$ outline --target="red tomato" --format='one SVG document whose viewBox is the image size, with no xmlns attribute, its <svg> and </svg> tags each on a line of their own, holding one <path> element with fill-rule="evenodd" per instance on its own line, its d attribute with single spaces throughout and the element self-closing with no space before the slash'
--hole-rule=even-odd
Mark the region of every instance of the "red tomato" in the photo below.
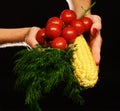
<svg viewBox="0 0 120 111">
<path fill-rule="evenodd" d="M 58 48 L 62 50 L 65 50 L 67 47 L 68 46 L 66 40 L 62 37 L 57 37 L 54 39 L 53 40 L 51 43 L 51 47 L 54 48 Z"/>
<path fill-rule="evenodd" d="M 93 22 L 89 17 L 84 17 L 80 19 L 80 21 L 81 19 L 84 24 L 85 26 L 85 31 L 89 31 Z"/>
<path fill-rule="evenodd" d="M 61 20 L 66 24 L 69 24 L 72 20 L 76 19 L 76 14 L 73 10 L 67 9 L 66 9 L 62 11 L 60 15 Z"/>
<path fill-rule="evenodd" d="M 72 44 L 75 40 L 75 39 L 77 36 L 77 31 L 75 30 L 76 29 L 71 26 L 68 26 L 64 28 L 62 32 L 62 35 L 66 40 L 68 44 Z"/>
<path fill-rule="evenodd" d="M 45 27 L 46 31 L 45 29 L 46 33 L 46 34 L 49 39 L 53 39 L 61 35 L 62 29 L 60 25 L 56 24 L 50 24 L 46 25 L 46 29 Z"/>
<path fill-rule="evenodd" d="M 58 17 L 54 16 L 54 17 L 49 18 L 47 22 L 47 26 L 49 23 L 57 24 L 61 26 L 62 28 L 64 24 L 64 22 Z"/>
<path fill-rule="evenodd" d="M 84 33 L 85 29 L 85 25 L 84 24 L 81 20 L 77 19 L 73 20 L 72 20 L 70 24 L 70 25 L 76 29 L 78 34 L 79 35 L 83 33 Z"/>
<path fill-rule="evenodd" d="M 40 44 L 44 44 L 45 42 L 46 35 L 45 30 L 45 28 L 41 28 L 40 31 L 39 29 L 36 35 L 36 39 L 39 43 Z"/>
</svg>

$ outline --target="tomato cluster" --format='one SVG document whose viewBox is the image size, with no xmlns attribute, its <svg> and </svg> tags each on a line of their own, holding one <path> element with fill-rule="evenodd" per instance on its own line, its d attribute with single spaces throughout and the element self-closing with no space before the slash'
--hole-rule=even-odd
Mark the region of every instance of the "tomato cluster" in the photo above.
<svg viewBox="0 0 120 111">
<path fill-rule="evenodd" d="M 40 44 L 46 47 L 57 48 L 62 49 L 62 50 L 66 49 L 68 45 L 74 43 L 75 40 L 77 36 L 78 36 L 89 30 L 93 22 L 92 21 L 90 18 L 86 17 L 85 16 L 79 19 L 78 20 L 76 14 L 73 10 L 67 9 L 66 9 L 62 11 L 59 17 L 56 16 L 49 18 L 47 22 L 45 27 L 40 29 L 37 33 L 36 38 L 36 39 L 39 43 Z"/>
</svg>

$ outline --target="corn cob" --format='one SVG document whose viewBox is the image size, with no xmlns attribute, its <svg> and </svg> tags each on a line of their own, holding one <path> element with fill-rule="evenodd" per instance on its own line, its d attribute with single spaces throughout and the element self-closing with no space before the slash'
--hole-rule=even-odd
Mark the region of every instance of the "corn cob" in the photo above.
<svg viewBox="0 0 120 111">
<path fill-rule="evenodd" d="M 94 60 L 93 56 L 87 43 L 83 35 L 81 35 L 77 37 L 74 43 L 75 45 L 76 43 L 75 51 L 73 55 L 73 59 L 72 63 L 74 67 L 74 74 L 78 81 L 80 85 L 81 86 L 82 86 L 86 88 L 90 88 L 94 87 L 96 83 L 98 80 L 98 72 L 97 67 Z"/>
</svg>

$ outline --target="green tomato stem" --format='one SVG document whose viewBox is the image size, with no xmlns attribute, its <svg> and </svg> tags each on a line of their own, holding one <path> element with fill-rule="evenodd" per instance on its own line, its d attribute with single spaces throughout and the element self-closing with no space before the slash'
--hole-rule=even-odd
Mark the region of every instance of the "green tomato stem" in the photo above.
<svg viewBox="0 0 120 111">
<path fill-rule="evenodd" d="M 86 9 L 84 9 L 84 13 L 80 16 L 80 18 L 84 17 L 89 10 L 97 3 L 95 2 L 94 2 Z M 82 8 L 83 10 L 83 7 Z"/>
</svg>

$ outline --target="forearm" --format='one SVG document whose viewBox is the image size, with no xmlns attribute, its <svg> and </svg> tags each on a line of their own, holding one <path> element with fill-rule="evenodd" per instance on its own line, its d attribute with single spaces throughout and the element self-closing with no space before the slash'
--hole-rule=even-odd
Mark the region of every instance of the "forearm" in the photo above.
<svg viewBox="0 0 120 111">
<path fill-rule="evenodd" d="M 87 9 L 91 4 L 91 0 L 71 0 L 71 1 L 73 5 L 73 9 L 76 13 L 78 18 L 84 13 L 84 9 Z M 86 14 L 90 14 L 91 13 L 90 9 Z"/>
<path fill-rule="evenodd" d="M 26 36 L 29 32 L 30 28 L 26 27 L 28 28 L 15 28 L 11 29 L 1 28 L 0 31 L 0 44 L 10 43 L 23 42 L 24 42 L 25 35 Z"/>
</svg>

